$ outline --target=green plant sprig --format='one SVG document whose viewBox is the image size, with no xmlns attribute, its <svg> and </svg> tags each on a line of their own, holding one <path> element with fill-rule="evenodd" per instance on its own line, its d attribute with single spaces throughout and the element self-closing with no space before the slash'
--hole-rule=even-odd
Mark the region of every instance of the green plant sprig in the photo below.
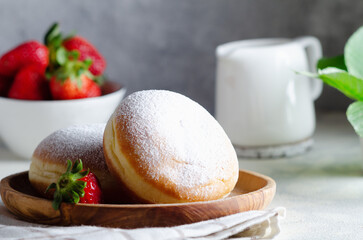
<svg viewBox="0 0 363 240">
<path fill-rule="evenodd" d="M 309 73 L 301 73 L 312 77 L 319 78 L 326 84 L 335 88 L 351 99 L 356 100 L 348 108 L 346 113 L 348 121 L 350 122 L 357 134 L 361 137 L 363 137 L 363 25 L 350 37 L 345 45 L 344 51 L 344 55 L 337 56 L 332 58 L 323 58 L 318 61 L 317 66 L 318 72 L 317 74 Z"/>
</svg>

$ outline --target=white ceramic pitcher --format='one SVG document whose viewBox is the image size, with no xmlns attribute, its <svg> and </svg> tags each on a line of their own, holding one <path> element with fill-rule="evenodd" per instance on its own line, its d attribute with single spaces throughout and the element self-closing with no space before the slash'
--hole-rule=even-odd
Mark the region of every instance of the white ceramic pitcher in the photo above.
<svg viewBox="0 0 363 240">
<path fill-rule="evenodd" d="M 320 96 L 322 89 L 322 81 L 315 79 L 311 79 L 298 74 L 294 71 L 315 71 L 316 62 L 322 56 L 321 43 L 314 37 L 306 36 L 295 39 L 263 39 L 245 40 L 223 44 L 216 49 L 217 61 L 216 84 L 216 117 L 230 138 L 240 156 L 261 157 L 275 157 L 300 153 L 306 150 L 312 143 L 311 138 L 315 128 L 315 120 L 314 101 Z"/>
</svg>

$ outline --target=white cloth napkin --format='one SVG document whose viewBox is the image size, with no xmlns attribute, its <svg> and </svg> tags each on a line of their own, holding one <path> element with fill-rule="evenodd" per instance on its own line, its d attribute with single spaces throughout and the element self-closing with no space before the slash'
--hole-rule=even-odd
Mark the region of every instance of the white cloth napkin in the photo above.
<svg viewBox="0 0 363 240">
<path fill-rule="evenodd" d="M 123 240 L 168 240 L 191 239 L 206 239 L 210 240 L 225 239 L 232 237 L 235 239 L 272 239 L 280 233 L 279 219 L 285 217 L 285 209 L 281 207 L 270 210 L 262 211 L 249 211 L 211 220 L 191 224 L 165 228 L 142 228 L 129 230 L 123 229 L 88 226 L 80 226 L 62 227 L 34 224 L 19 220 L 12 215 L 0 201 L 0 239 L 46 239 L 99 240 L 99 239 L 106 240 L 112 239 Z"/>
</svg>

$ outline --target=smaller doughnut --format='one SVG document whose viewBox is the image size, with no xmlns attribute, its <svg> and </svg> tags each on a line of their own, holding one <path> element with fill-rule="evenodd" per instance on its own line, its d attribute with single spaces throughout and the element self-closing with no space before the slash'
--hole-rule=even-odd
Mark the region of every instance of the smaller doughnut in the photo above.
<svg viewBox="0 0 363 240">
<path fill-rule="evenodd" d="M 47 137 L 38 145 L 33 154 L 29 172 L 29 179 L 32 186 L 42 195 L 51 199 L 51 193 L 45 194 L 46 188 L 52 183 L 57 181 L 61 174 L 65 172 L 68 159 L 74 162 L 79 159 L 82 160 L 84 168 L 88 169 L 96 175 L 100 183 L 105 203 L 112 203 L 125 202 L 122 192 L 114 192 L 119 186 L 110 173 L 106 164 L 103 152 L 103 135 L 106 124 L 89 124 L 87 125 L 76 125 L 56 131 Z"/>
</svg>

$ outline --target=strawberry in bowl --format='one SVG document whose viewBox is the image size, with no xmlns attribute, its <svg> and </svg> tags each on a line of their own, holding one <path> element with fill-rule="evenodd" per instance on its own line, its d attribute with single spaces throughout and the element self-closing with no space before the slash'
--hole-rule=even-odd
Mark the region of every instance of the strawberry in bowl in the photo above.
<svg viewBox="0 0 363 240">
<path fill-rule="evenodd" d="M 28 65 L 33 64 L 38 65 L 41 69 L 45 70 L 48 65 L 48 61 L 49 61 L 48 57 L 49 53 L 48 52 L 48 48 L 44 45 L 36 41 L 30 41 L 23 43 L 11 50 L 5 54 L 0 58 L 0 76 L 14 77 L 17 72 L 22 68 Z"/>
<path fill-rule="evenodd" d="M 50 82 L 50 89 L 54 100 L 65 100 L 82 98 L 97 97 L 101 95 L 101 90 L 100 85 L 102 85 L 103 79 L 102 75 L 106 66 L 106 62 L 101 54 L 97 50 L 96 48 L 87 41 L 79 36 L 63 38 L 59 28 L 58 24 L 54 24 L 47 33 L 45 37 L 45 43 L 49 49 L 49 64 L 46 75 Z"/>
<path fill-rule="evenodd" d="M 90 78 L 86 75 L 81 75 L 79 80 L 81 87 L 79 87 L 75 81 L 73 81 L 69 78 L 61 80 L 56 77 L 52 77 L 50 81 L 50 88 L 52 93 L 53 99 L 59 99 L 57 100 L 66 99 L 74 99 L 83 98 L 96 97 L 101 95 L 101 90 L 99 86 Z"/>
<path fill-rule="evenodd" d="M 35 64 L 31 64 L 24 67 L 19 70 L 15 76 L 12 84 L 10 90 L 9 88 L 8 97 L 10 98 L 28 100 L 47 100 L 51 98 L 49 87 L 49 85 L 45 77 L 44 73 L 45 69 L 42 69 L 39 65 Z"/>
<path fill-rule="evenodd" d="M 80 55 L 80 60 L 82 61 L 88 59 L 89 59 L 93 62 L 90 66 L 89 70 L 93 75 L 98 76 L 102 75 L 106 67 L 106 62 L 104 58 L 103 57 L 93 45 L 85 39 L 79 36 L 75 36 L 64 40 L 63 45 L 66 49 L 70 51 L 75 51 L 73 50 L 79 51 Z"/>
<path fill-rule="evenodd" d="M 22 43 L 0 56 L 0 110 L 2 118 L 0 125 L 0 137 L 9 149 L 22 158 L 30 159 L 35 148 L 41 140 L 56 130 L 75 124 L 100 123 L 106 122 L 127 91 L 119 82 L 105 81 L 103 76 L 106 66 L 106 60 L 90 42 L 79 36 L 63 37 L 57 24 L 53 24 L 45 36 L 44 45 L 34 40 Z"/>
</svg>

